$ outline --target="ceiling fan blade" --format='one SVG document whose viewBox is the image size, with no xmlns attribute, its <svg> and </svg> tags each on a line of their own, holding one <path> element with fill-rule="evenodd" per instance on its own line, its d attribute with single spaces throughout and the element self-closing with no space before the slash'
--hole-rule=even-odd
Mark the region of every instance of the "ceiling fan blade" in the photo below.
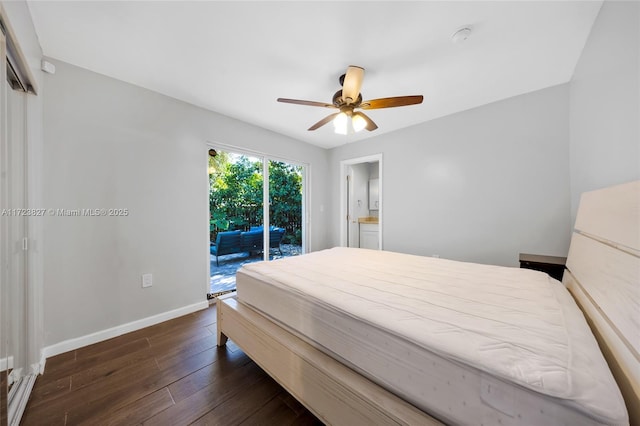
<svg viewBox="0 0 640 426">
<path fill-rule="evenodd" d="M 363 118 L 366 122 L 367 123 L 365 127 L 368 131 L 372 131 L 378 128 L 378 126 L 365 114 L 359 111 L 354 113 L 354 116 L 359 116 Z"/>
<path fill-rule="evenodd" d="M 346 103 L 349 104 L 355 103 L 358 98 L 364 75 L 364 69 L 360 67 L 356 66 L 349 66 L 345 75 L 342 92 L 342 96 Z"/>
<path fill-rule="evenodd" d="M 362 102 L 358 107 L 364 109 L 376 109 L 396 107 L 412 105 L 419 104 L 423 102 L 423 95 L 415 95 L 413 96 L 406 96 L 383 98 L 375 99 L 367 101 Z"/>
<path fill-rule="evenodd" d="M 311 126 L 308 130 L 309 131 L 313 131 L 333 120 L 339 113 L 333 113 Z"/>
<path fill-rule="evenodd" d="M 296 104 L 310 106 L 324 107 L 331 108 L 337 108 L 332 104 L 331 104 L 320 102 L 302 100 L 292 99 L 282 98 L 278 98 L 277 100 L 278 102 Z"/>
</svg>

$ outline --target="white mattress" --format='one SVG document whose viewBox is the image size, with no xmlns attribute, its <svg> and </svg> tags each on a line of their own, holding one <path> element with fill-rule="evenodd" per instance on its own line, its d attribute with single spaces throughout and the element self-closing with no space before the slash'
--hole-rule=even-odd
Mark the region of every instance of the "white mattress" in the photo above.
<svg viewBox="0 0 640 426">
<path fill-rule="evenodd" d="M 237 292 L 239 300 L 263 312 L 317 347 L 351 366 L 369 378 L 446 423 L 488 425 L 500 424 L 545 425 L 629 424 L 622 397 L 582 313 L 562 284 L 538 271 L 467 263 L 387 252 L 359 249 L 335 248 L 302 256 L 246 265 L 237 272 Z"/>
</svg>

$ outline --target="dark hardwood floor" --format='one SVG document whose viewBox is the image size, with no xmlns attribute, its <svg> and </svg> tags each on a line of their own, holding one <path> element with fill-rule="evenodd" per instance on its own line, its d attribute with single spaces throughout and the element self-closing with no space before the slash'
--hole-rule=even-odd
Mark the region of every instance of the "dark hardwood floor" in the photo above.
<svg viewBox="0 0 640 426">
<path fill-rule="evenodd" d="M 264 372 L 230 340 L 225 348 L 216 347 L 216 310 L 213 306 L 208 309 L 53 357 L 47 360 L 45 373 L 37 380 L 22 420 L 22 425 L 202 425 L 322 425 L 317 419 Z"/>
<path fill-rule="evenodd" d="M 4 425 L 7 424 L 8 418 L 8 414 L 7 410 L 8 386 L 7 375 L 9 374 L 6 370 L 0 372 L 0 425 Z"/>
</svg>

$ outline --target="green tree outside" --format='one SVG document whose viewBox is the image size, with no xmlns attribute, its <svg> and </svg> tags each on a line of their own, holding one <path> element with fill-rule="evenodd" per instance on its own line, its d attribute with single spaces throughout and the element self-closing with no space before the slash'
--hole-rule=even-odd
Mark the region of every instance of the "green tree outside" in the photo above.
<svg viewBox="0 0 640 426">
<path fill-rule="evenodd" d="M 262 210 L 263 190 L 262 161 L 245 156 L 232 156 L 227 153 L 221 152 L 209 157 L 209 172 L 210 190 L 209 194 L 211 219 L 210 224 L 211 238 L 213 242 L 218 232 L 229 230 L 248 230 L 251 226 L 262 226 L 263 218 Z M 271 225 L 287 230 L 282 242 L 301 246 L 302 236 L 302 167 L 274 161 L 269 161 L 270 217 Z"/>
</svg>

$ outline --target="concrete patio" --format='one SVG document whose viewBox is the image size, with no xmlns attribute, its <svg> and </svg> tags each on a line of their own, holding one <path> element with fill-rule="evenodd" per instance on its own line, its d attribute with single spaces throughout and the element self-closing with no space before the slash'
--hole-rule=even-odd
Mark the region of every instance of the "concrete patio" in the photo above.
<svg viewBox="0 0 640 426">
<path fill-rule="evenodd" d="M 263 259 L 262 253 L 250 256 L 247 252 L 234 254 L 219 256 L 219 266 L 216 266 L 216 258 L 212 254 L 210 257 L 210 294 L 215 296 L 227 293 L 235 290 L 236 286 L 236 271 L 245 264 L 262 261 Z M 292 256 L 296 256 L 302 254 L 302 247 L 297 245 L 283 244 L 281 246 L 282 255 L 279 251 L 272 249 L 269 258 L 271 260 Z"/>
</svg>

